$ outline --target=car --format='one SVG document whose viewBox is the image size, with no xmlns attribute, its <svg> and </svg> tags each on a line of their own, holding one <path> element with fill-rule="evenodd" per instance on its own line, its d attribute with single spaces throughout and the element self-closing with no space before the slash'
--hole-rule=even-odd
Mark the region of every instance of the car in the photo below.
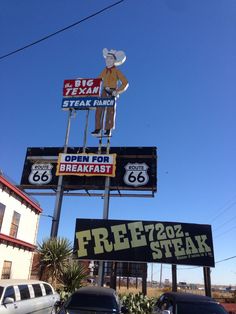
<svg viewBox="0 0 236 314">
<path fill-rule="evenodd" d="M 195 314 L 227 314 L 224 308 L 220 304 L 210 297 L 188 293 L 174 292 L 167 292 L 162 294 L 159 298 L 154 306 L 152 314 L 190 314 L 188 313 Z"/>
<path fill-rule="evenodd" d="M 52 314 L 56 313 L 56 306 L 60 299 L 59 294 L 55 292 L 52 286 L 48 283 L 43 281 L 35 280 L 20 280 L 4 279 L 0 281 L 0 314 L 24 314 L 28 313 L 43 314 Z"/>
<path fill-rule="evenodd" d="M 111 288 L 90 286 L 86 286 L 78 289 L 77 291 L 72 294 L 69 298 L 63 305 L 58 314 L 78 314 L 76 313 L 85 314 L 90 314 L 99 312 L 99 314 L 108 313 L 106 314 L 112 313 L 116 314 L 123 313 L 128 313 L 127 309 L 121 306 L 121 303 L 117 294 L 115 290 Z"/>
</svg>

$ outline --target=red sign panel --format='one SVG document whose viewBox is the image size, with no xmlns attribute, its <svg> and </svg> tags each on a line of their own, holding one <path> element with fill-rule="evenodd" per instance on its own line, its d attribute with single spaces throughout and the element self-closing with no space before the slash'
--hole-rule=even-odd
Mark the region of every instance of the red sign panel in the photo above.
<svg viewBox="0 0 236 314">
<path fill-rule="evenodd" d="M 60 153 L 59 156 L 56 175 L 62 175 L 93 176 L 108 176 L 115 177 L 116 159 L 116 154 L 109 154 L 111 155 L 105 154 L 70 154 Z"/>
<path fill-rule="evenodd" d="M 80 79 L 66 80 L 64 81 L 63 92 L 63 96 L 66 97 L 89 97 L 93 96 L 96 97 L 100 96 L 102 81 L 102 79 L 98 78 L 93 79 L 83 78 L 78 78 Z"/>
</svg>

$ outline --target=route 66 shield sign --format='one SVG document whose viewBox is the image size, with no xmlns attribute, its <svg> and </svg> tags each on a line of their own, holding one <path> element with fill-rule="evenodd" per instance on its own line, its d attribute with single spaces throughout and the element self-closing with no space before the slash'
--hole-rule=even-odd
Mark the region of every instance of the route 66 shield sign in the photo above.
<svg viewBox="0 0 236 314">
<path fill-rule="evenodd" d="M 149 177 L 147 172 L 148 166 L 146 163 L 129 163 L 124 167 L 126 171 L 123 179 L 124 179 L 125 184 L 130 185 L 135 187 L 142 186 L 147 184 L 149 180 Z"/>
<path fill-rule="evenodd" d="M 31 172 L 28 179 L 31 184 L 38 185 L 47 184 L 51 181 L 52 177 L 52 175 L 51 171 L 53 167 L 53 165 L 49 163 L 34 163 L 31 168 Z"/>
</svg>

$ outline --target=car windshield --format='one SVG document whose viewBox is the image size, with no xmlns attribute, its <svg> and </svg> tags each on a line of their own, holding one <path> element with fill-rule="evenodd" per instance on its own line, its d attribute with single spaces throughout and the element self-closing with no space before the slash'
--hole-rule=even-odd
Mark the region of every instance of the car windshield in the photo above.
<svg viewBox="0 0 236 314">
<path fill-rule="evenodd" d="M 190 314 L 188 313 L 195 314 L 200 314 L 198 313 L 205 314 L 227 314 L 227 313 L 222 306 L 216 303 L 207 302 L 203 303 L 186 303 L 182 302 L 177 304 L 177 310 L 176 314 Z"/>
<path fill-rule="evenodd" d="M 118 311 L 118 306 L 116 301 L 114 297 L 110 296 L 99 295 L 85 294 L 74 294 L 69 301 L 66 306 L 66 308 L 71 309 L 75 309 L 79 308 L 85 310 L 93 310 L 97 311 L 101 310 L 106 309 L 106 311 L 110 311 L 115 312 L 113 311 Z"/>
<path fill-rule="evenodd" d="M 1 299 L 4 288 L 1 286 L 0 287 L 0 299 Z"/>
</svg>

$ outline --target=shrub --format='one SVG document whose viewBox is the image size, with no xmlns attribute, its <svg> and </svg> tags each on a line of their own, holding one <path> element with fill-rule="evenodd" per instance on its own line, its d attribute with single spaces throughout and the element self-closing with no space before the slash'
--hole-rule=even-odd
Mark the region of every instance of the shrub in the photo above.
<svg viewBox="0 0 236 314">
<path fill-rule="evenodd" d="M 155 302 L 155 299 L 146 296 L 140 292 L 137 294 L 130 293 L 127 295 L 120 296 L 123 305 L 128 308 L 129 312 L 129 313 L 136 314 L 146 314 L 151 313 Z"/>
</svg>

